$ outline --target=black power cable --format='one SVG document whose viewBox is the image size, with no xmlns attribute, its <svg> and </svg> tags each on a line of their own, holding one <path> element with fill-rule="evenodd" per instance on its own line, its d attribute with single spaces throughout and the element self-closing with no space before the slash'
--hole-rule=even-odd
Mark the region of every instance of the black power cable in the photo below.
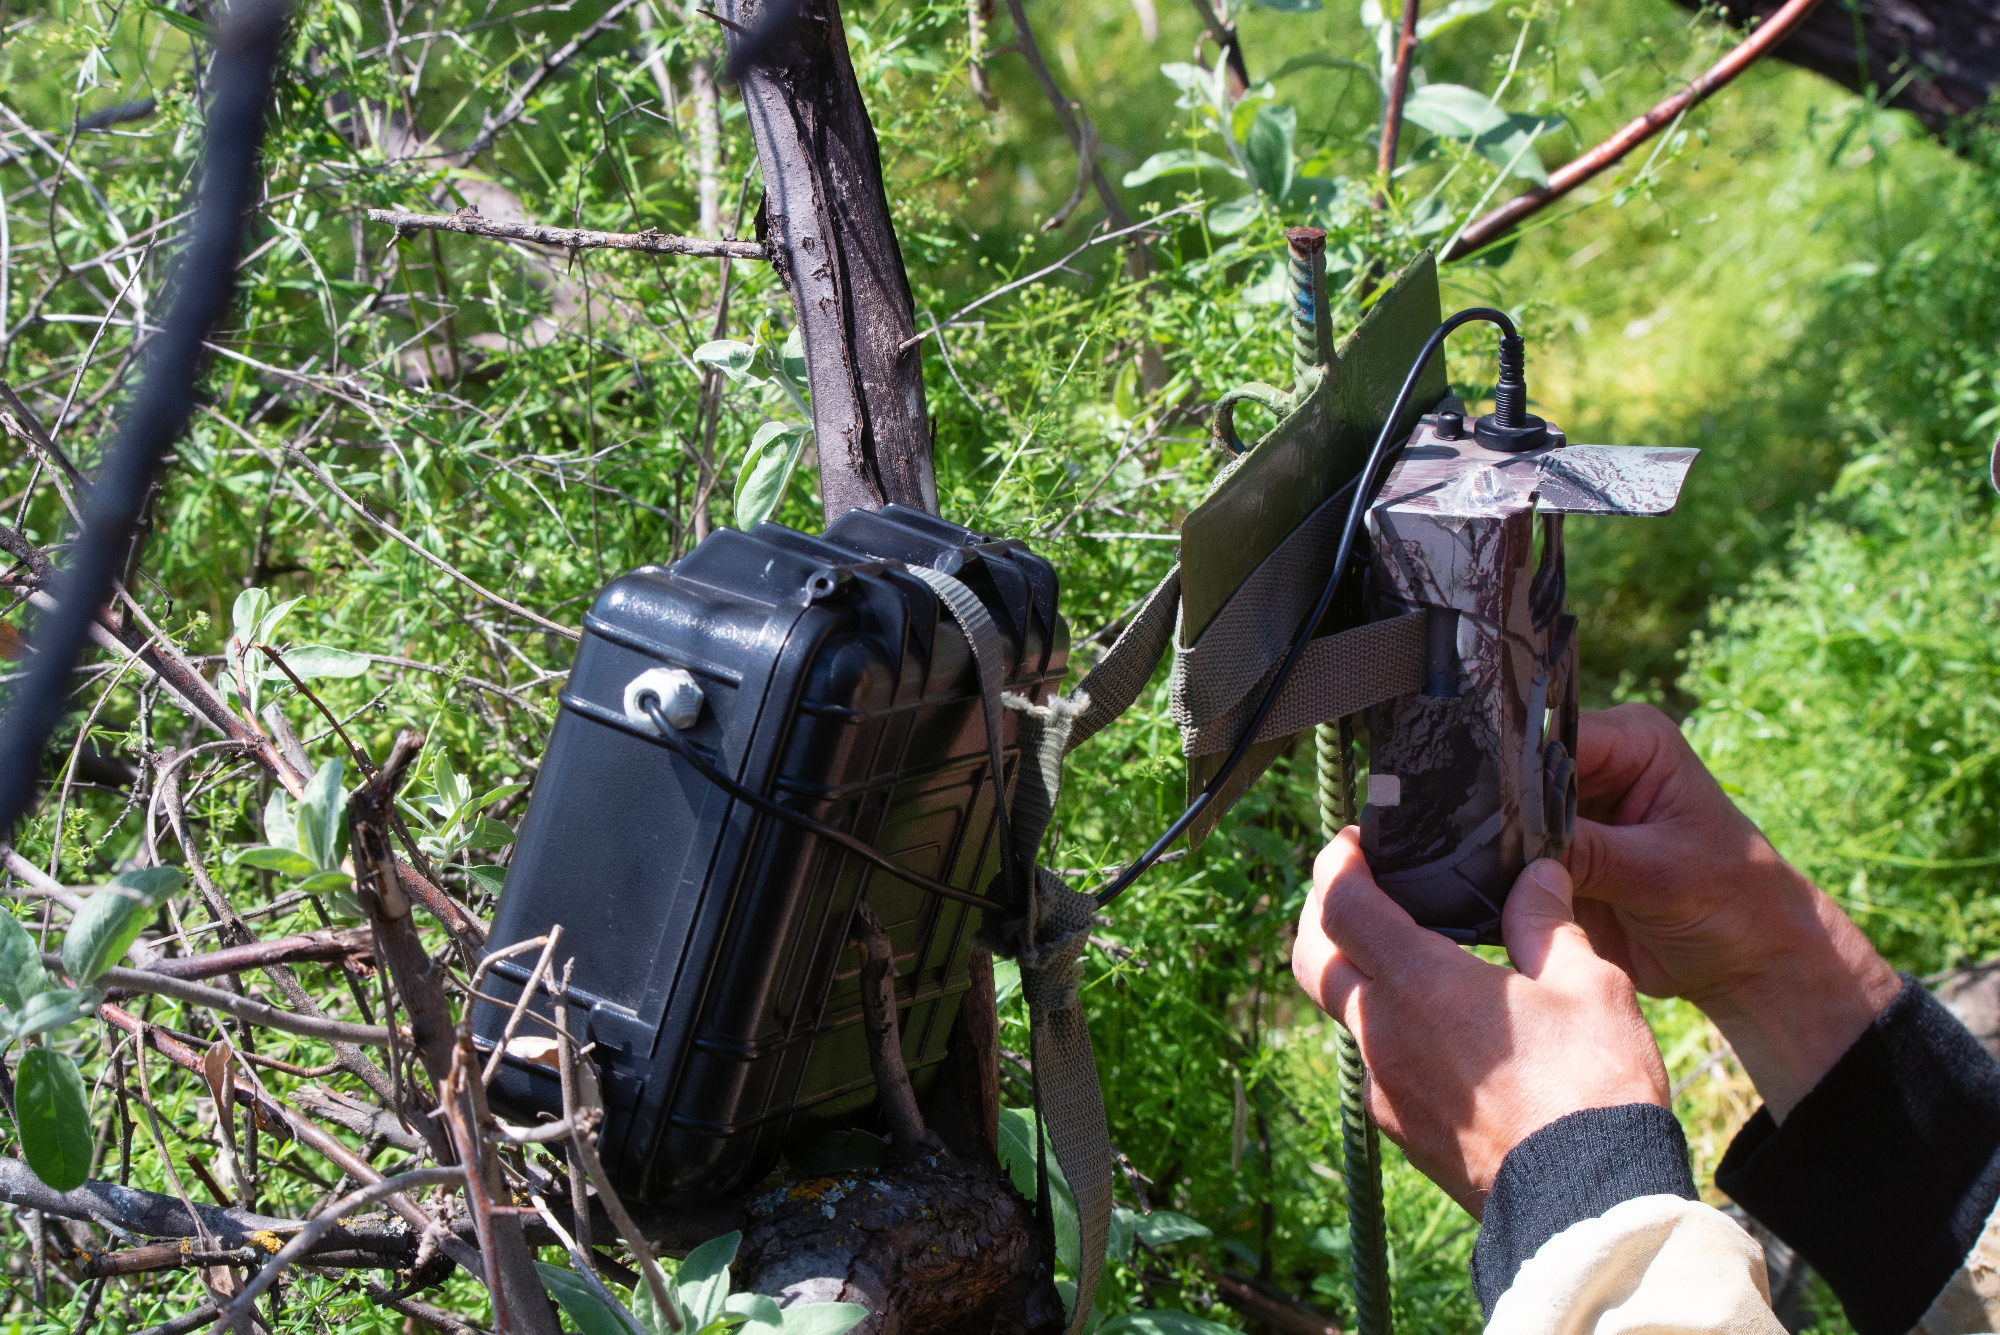
<svg viewBox="0 0 2000 1335">
<path fill-rule="evenodd" d="M 660 697 L 650 690 L 637 695 L 636 702 L 653 723 L 659 735 L 657 739 L 693 768 L 701 777 L 754 810 L 833 843 L 894 876 L 942 897 L 986 910 L 1007 911 L 1000 904 L 899 865 L 860 838 L 778 802 L 734 780 L 697 753 L 666 718 Z"/>
<path fill-rule="evenodd" d="M 201 183 L 189 242 L 176 267 L 177 291 L 162 331 L 149 352 L 145 378 L 89 491 L 81 533 L 70 549 L 70 559 L 46 589 L 57 605 L 39 617 L 31 642 L 35 654 L 0 726 L 0 839 L 8 838 L 39 784 L 41 754 L 61 715 L 68 680 L 98 610 L 111 597 L 118 569 L 160 461 L 192 415 L 203 344 L 225 312 L 234 293 L 245 220 L 258 180 L 255 165 L 264 134 L 265 112 L 287 16 L 284 0 L 237 0 L 218 35 L 210 76 L 212 89 Z"/>
<path fill-rule="evenodd" d="M 1525 406 L 1525 386 L 1519 375 L 1520 338 L 1509 316 L 1492 308 L 1469 308 L 1447 318 L 1427 340 L 1409 372 L 1358 478 L 1332 568 L 1312 612 L 1302 623 L 1289 650 L 1253 716 L 1217 774 L 1158 839 L 1094 897 L 1100 908 L 1120 896 L 1150 868 L 1217 797 L 1247 754 L 1330 606 L 1350 559 L 1363 514 L 1374 495 L 1377 474 L 1388 453 L 1393 436 L 1404 415 L 1422 372 L 1453 330 L 1476 319 L 1491 322 L 1502 329 L 1504 351 L 1501 393 L 1495 397 L 1501 427 L 1516 428 L 1524 425 L 1517 419 Z"/>
<path fill-rule="evenodd" d="M 1331 571 L 1311 614 L 1306 617 L 1257 710 L 1217 774 L 1148 850 L 1094 897 L 1100 907 L 1111 903 L 1149 869 L 1216 798 L 1243 760 L 1330 607 L 1348 563 L 1363 514 L 1374 493 L 1376 477 L 1389 452 L 1395 429 L 1407 410 L 1419 378 L 1451 332 L 1465 324 L 1482 319 L 1502 329 L 1502 368 L 1494 415 L 1480 424 L 1516 432 L 1533 429 L 1540 419 L 1524 418 L 1526 392 L 1521 370 L 1521 340 L 1509 316 L 1493 308 L 1469 308 L 1446 319 L 1428 339 L 1408 373 L 1360 475 L 1340 490 L 1354 490 Z M 660 740 L 708 781 L 755 810 L 834 843 L 895 876 L 939 896 L 983 909 L 1007 911 L 998 903 L 899 866 L 861 839 L 777 802 L 735 781 L 696 753 L 666 719 L 660 697 L 648 691 L 636 699 L 658 731 Z"/>
</svg>

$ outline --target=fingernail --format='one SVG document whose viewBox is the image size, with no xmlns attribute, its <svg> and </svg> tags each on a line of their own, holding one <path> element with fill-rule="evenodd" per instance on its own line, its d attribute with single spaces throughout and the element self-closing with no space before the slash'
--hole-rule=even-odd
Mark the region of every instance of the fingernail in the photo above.
<svg viewBox="0 0 2000 1335">
<path fill-rule="evenodd" d="M 1573 887 L 1571 878 L 1562 864 L 1551 859 L 1539 859 L 1530 865 L 1528 870 L 1535 883 L 1559 901 L 1567 911 L 1573 906 Z"/>
</svg>

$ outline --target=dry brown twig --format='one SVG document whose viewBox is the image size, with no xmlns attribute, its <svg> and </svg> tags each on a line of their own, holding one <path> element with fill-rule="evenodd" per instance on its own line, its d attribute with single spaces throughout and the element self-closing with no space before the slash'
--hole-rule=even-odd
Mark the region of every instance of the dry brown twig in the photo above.
<svg viewBox="0 0 2000 1335">
<path fill-rule="evenodd" d="M 1586 153 L 1550 174 L 1548 184 L 1518 195 L 1462 229 L 1439 258 L 1442 262 L 1465 258 L 1507 234 L 1520 223 L 1622 160 L 1627 154 L 1727 84 L 1789 36 L 1814 11 L 1820 0 L 1788 0 L 1787 4 L 1759 25 L 1754 33 L 1680 91 L 1662 101 Z"/>
<path fill-rule="evenodd" d="M 448 215 L 423 214 L 398 210 L 371 209 L 366 212 L 370 221 L 393 224 L 399 235 L 419 230 L 449 231 L 465 235 L 559 247 L 567 250 L 614 249 L 669 256 L 768 260 L 768 248 L 759 241 L 686 237 L 650 231 L 635 233 L 613 233 L 490 220 L 467 208 Z"/>
</svg>

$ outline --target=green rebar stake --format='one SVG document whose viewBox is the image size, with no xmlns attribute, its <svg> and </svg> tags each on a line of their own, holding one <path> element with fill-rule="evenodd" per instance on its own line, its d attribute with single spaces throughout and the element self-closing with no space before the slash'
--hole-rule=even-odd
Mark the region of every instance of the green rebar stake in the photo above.
<svg viewBox="0 0 2000 1335">
<path fill-rule="evenodd" d="M 1379 1131 L 1367 1112 L 1363 1088 L 1365 1066 L 1356 1038 L 1343 1026 L 1335 1026 L 1343 1138 L 1343 1175 L 1346 1188 L 1358 1335 L 1391 1335 L 1393 1326 L 1387 1260 L 1387 1237 Z M 1352 721 L 1344 718 L 1337 723 L 1322 723 L 1316 727 L 1318 778 L 1317 796 L 1322 836 L 1327 842 L 1355 818 L 1355 782 Z"/>
</svg>

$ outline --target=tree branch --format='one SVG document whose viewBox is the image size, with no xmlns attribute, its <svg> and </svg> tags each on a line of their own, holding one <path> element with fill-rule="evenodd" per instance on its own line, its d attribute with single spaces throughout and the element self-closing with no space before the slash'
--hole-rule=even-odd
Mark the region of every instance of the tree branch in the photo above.
<svg viewBox="0 0 2000 1335">
<path fill-rule="evenodd" d="M 312 962 L 364 961 L 372 956 L 372 940 L 366 928 L 321 930 L 177 958 L 162 958 L 137 972 L 195 981 L 257 969 L 277 964 Z"/>
<path fill-rule="evenodd" d="M 921 1155 L 941 1153 L 943 1145 L 925 1124 L 903 1057 L 896 1001 L 897 972 L 892 942 L 884 925 L 864 900 L 856 905 L 849 939 L 862 953 L 859 984 L 870 1063 L 885 1116 L 891 1128 L 893 1153 L 907 1162 Z"/>
<path fill-rule="evenodd" d="M 1378 174 L 1383 192 L 1377 202 L 1386 203 L 1386 194 L 1393 174 L 1416 42 L 1419 0 L 1404 0 L 1393 80 L 1385 106 L 1378 158 Z"/>
<path fill-rule="evenodd" d="M 368 209 L 369 221 L 393 224 L 400 233 L 423 229 L 447 231 L 493 239 L 518 241 L 576 250 L 611 248 L 658 255 L 766 260 L 770 256 L 764 243 L 753 240 L 730 240 L 686 237 L 651 231 L 636 233 L 612 233 L 490 220 L 481 217 L 474 207 L 446 215 L 421 214 L 397 210 Z"/>
<path fill-rule="evenodd" d="M 1786 38 L 1815 8 L 1820 0 L 1790 0 L 1741 44 L 1679 92 L 1661 102 L 1597 146 L 1551 174 L 1547 185 L 1515 197 L 1464 228 L 1441 257 L 1442 262 L 1465 258 L 1515 228 L 1519 223 L 1620 161 L 1636 147 L 1727 84 Z"/>
<path fill-rule="evenodd" d="M 579 52 L 588 43 L 618 23 L 641 0 L 617 0 L 607 11 L 563 46 L 544 57 L 498 115 L 488 115 L 474 141 L 456 155 L 461 162 L 468 162 L 491 146 L 501 132 L 525 111 L 527 102 L 545 81 Z"/>
<path fill-rule="evenodd" d="M 106 970 L 96 981 L 105 987 L 169 997 L 182 1002 L 225 1013 L 254 1025 L 319 1040 L 382 1047 L 390 1045 L 390 1031 L 382 1026 L 362 1025 L 286 1012 L 249 998 L 181 978 L 144 971 L 115 967 Z M 54 969 L 64 968 L 60 955 L 43 954 L 43 964 Z"/>
</svg>

